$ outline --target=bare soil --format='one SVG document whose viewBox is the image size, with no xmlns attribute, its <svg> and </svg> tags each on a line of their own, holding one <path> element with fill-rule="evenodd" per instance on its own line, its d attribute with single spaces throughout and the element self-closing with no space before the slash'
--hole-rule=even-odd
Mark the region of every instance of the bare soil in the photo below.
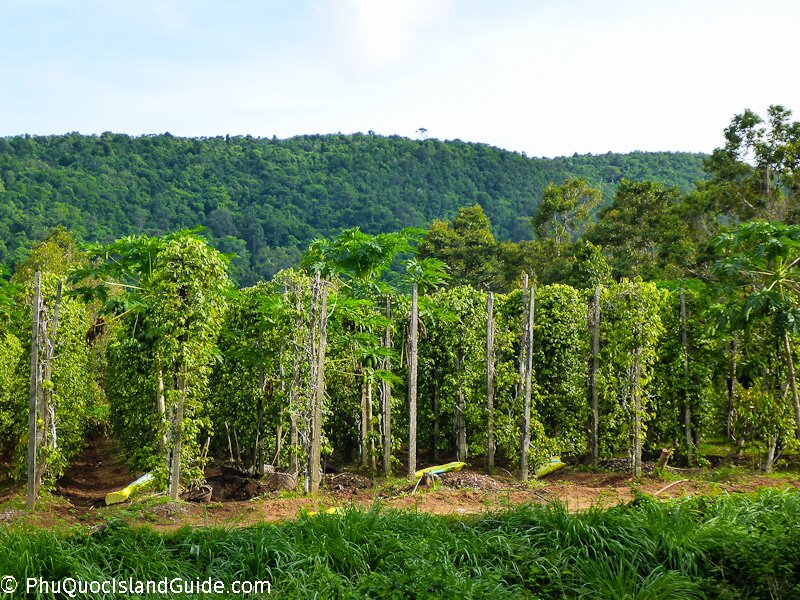
<svg viewBox="0 0 800 600">
<path fill-rule="evenodd" d="M 24 485 L 12 485 L 9 481 L 0 482 L 0 527 L 13 523 L 25 523 L 47 528 L 77 524 L 100 524 L 115 516 L 160 530 L 174 530 L 184 525 L 236 527 L 294 519 L 306 512 L 321 511 L 333 507 L 371 507 L 378 501 L 383 509 L 415 510 L 440 515 L 474 515 L 527 503 L 561 502 L 572 512 L 596 506 L 606 507 L 632 501 L 636 490 L 665 499 L 690 495 L 747 492 L 766 487 L 800 489 L 800 474 L 777 478 L 753 473 L 714 483 L 704 480 L 700 470 L 675 470 L 667 480 L 648 473 L 638 480 L 623 472 L 592 472 L 564 469 L 526 486 L 505 472 L 493 476 L 474 470 L 443 474 L 430 485 L 414 485 L 397 480 L 388 483 L 357 473 L 346 472 L 324 475 L 321 495 L 311 498 L 280 490 L 288 483 L 284 476 L 273 476 L 260 481 L 217 468 L 206 473 L 216 495 L 210 503 L 171 503 L 162 497 L 149 497 L 105 508 L 104 496 L 129 484 L 138 474 L 130 473 L 115 456 L 109 440 L 101 439 L 89 445 L 59 482 L 54 495 L 42 499 L 33 514 L 21 509 L 25 491 Z"/>
</svg>

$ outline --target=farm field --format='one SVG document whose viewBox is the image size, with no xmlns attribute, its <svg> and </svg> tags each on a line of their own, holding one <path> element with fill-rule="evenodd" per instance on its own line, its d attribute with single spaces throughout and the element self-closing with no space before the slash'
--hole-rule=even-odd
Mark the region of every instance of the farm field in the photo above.
<svg viewBox="0 0 800 600">
<path fill-rule="evenodd" d="M 85 244 L 63 225 L 48 230 L 0 278 L 0 588 L 30 597 L 76 596 L 47 581 L 180 577 L 268 585 L 290 597 L 398 597 L 799 598 L 797 519 L 800 490 L 800 395 L 796 369 L 800 356 L 800 240 L 794 168 L 767 162 L 800 147 L 800 124 L 781 106 L 772 106 L 768 126 L 752 113 L 736 116 L 706 168 L 711 178 L 689 193 L 652 181 L 621 180 L 611 199 L 582 179 L 548 182 L 531 225 L 537 239 L 508 242 L 496 239 L 483 205 L 460 206 L 451 220 L 373 234 L 354 227 L 311 241 L 296 264 L 248 287 L 236 287 L 234 253 L 221 254 L 199 228 Z M 167 592 L 125 585 L 124 591 L 88 590 L 82 597 L 162 596 Z M 766 175 L 740 160 L 749 151 L 765 153 Z M 129 483 L 142 477 L 149 487 L 128 499 Z M 212 589 L 190 588 L 169 595 L 209 595 Z M 104 498 L 113 491 L 124 503 L 105 507 Z M 438 477 L 421 477 L 428 466 L 438 466 Z M 741 204 L 731 204 L 730 190 L 739 188 Z M 774 137 L 789 127 L 797 139 Z"/>
<path fill-rule="evenodd" d="M 134 526 L 146 525 L 160 531 L 174 531 L 186 525 L 201 527 L 241 527 L 296 519 L 304 513 L 334 509 L 369 510 L 378 503 L 382 508 L 449 516 L 479 515 L 527 504 L 560 504 L 571 513 L 631 503 L 643 494 L 662 500 L 720 496 L 771 490 L 800 492 L 800 471 L 790 467 L 768 474 L 753 469 L 747 456 L 729 464 L 720 464 L 722 456 L 711 456 L 708 467 L 654 469 L 654 463 L 646 463 L 644 476 L 636 478 L 620 467 L 624 461 L 604 461 L 605 468 L 595 470 L 573 465 L 525 484 L 504 469 L 498 467 L 492 477 L 477 465 L 459 471 L 440 475 L 433 486 L 415 485 L 401 478 L 371 478 L 357 472 L 345 471 L 323 475 L 320 495 L 313 497 L 290 491 L 271 492 L 258 485 L 240 489 L 228 489 L 230 496 L 219 502 L 216 495 L 210 503 L 172 502 L 163 494 L 142 493 L 123 504 L 106 506 L 104 499 L 107 494 L 123 487 L 135 478 L 112 448 L 108 438 L 100 438 L 83 451 L 50 494 L 43 497 L 32 512 L 23 510 L 25 488 L 10 481 L 0 481 L 0 525 L 58 529 L 77 525 L 98 526 L 115 519 L 122 519 Z M 211 466 L 205 473 L 209 480 L 218 479 L 223 469 Z M 721 454 L 726 448 L 720 445 L 717 449 Z"/>
<path fill-rule="evenodd" d="M 0 571 L 22 580 L 26 573 L 48 578 L 159 580 L 165 578 L 269 581 L 274 597 L 374 597 L 621 598 L 795 598 L 800 590 L 800 541 L 795 524 L 800 516 L 800 474 L 780 473 L 763 477 L 738 466 L 645 475 L 637 481 L 622 473 L 562 470 L 527 488 L 507 477 L 492 478 L 472 469 L 444 475 L 435 490 L 418 489 L 414 495 L 404 481 L 381 482 L 373 489 L 366 478 L 352 472 L 326 476 L 322 495 L 313 499 L 279 492 L 251 500 L 203 504 L 169 502 L 167 498 L 141 496 L 132 503 L 105 508 L 93 495 L 103 491 L 95 478 L 125 474 L 111 461 L 80 481 L 76 479 L 41 500 L 35 512 L 27 514 L 5 486 L 0 506 Z M 346 507 L 336 514 L 312 513 L 330 506 Z"/>
</svg>

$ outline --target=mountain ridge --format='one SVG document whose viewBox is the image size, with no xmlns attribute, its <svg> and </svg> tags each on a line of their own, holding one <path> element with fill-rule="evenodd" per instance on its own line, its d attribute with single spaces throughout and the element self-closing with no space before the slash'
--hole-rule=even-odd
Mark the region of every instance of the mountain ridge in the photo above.
<svg viewBox="0 0 800 600">
<path fill-rule="evenodd" d="M 206 226 L 210 240 L 222 251 L 234 254 L 233 275 L 240 283 L 249 284 L 294 263 L 309 240 L 355 225 L 370 233 L 395 230 L 405 226 L 426 227 L 433 220 L 451 218 L 460 206 L 480 204 L 491 219 L 497 239 L 524 239 L 531 236 L 530 221 L 545 185 L 573 176 L 582 177 L 611 197 L 620 179 L 652 179 L 688 192 L 703 175 L 704 154 L 673 152 L 641 152 L 549 158 L 538 158 L 480 143 L 359 134 L 312 134 L 283 139 L 240 136 L 186 138 L 163 134 L 137 136 L 110 133 L 87 135 L 74 133 L 48 136 L 13 136 L 0 138 L 0 261 L 7 265 L 17 261 L 26 247 L 56 225 L 68 226 L 81 240 L 102 242 L 133 233 L 161 234 L 178 229 Z"/>
</svg>

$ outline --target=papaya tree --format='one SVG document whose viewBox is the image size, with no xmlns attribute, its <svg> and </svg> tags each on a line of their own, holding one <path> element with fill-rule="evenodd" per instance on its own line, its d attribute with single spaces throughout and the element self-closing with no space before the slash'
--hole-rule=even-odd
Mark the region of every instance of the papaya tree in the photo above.
<svg viewBox="0 0 800 600">
<path fill-rule="evenodd" d="M 800 328 L 800 225 L 790 225 L 761 221 L 754 221 L 739 225 L 731 232 L 722 234 L 715 239 L 714 244 L 718 257 L 713 270 L 728 283 L 743 289 L 746 295 L 740 307 L 740 321 L 745 327 L 760 319 L 768 323 L 773 335 L 783 348 L 782 356 L 786 367 L 786 380 L 794 408 L 796 433 L 800 438 L 800 397 L 798 393 L 794 365 L 794 348 L 792 338 Z"/>
</svg>

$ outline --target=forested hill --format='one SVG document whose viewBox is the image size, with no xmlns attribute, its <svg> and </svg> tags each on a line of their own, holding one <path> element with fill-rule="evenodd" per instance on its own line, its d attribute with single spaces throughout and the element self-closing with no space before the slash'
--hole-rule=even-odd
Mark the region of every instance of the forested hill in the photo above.
<svg viewBox="0 0 800 600">
<path fill-rule="evenodd" d="M 583 177 L 610 197 L 620 178 L 655 180 L 687 190 L 701 177 L 704 155 L 684 153 L 644 153 L 592 155 L 550 159 L 532 158 L 480 144 L 361 135 L 311 135 L 282 140 L 245 137 L 192 139 L 163 135 L 134 137 L 116 134 L 93 136 L 71 135 L 0 138 L 0 261 L 8 265 L 18 260 L 24 247 L 55 225 L 65 225 L 85 241 L 107 241 L 132 233 L 157 234 L 204 224 L 213 243 L 225 252 L 237 253 L 232 274 L 245 285 L 294 263 L 309 240 L 318 235 L 329 235 L 342 228 L 357 226 L 370 233 L 396 230 L 405 226 L 426 227 L 433 219 L 451 217 L 459 207 L 480 203 L 493 222 L 498 239 L 523 239 L 531 236 L 529 219 L 535 212 L 543 187 L 572 175 Z"/>
</svg>

